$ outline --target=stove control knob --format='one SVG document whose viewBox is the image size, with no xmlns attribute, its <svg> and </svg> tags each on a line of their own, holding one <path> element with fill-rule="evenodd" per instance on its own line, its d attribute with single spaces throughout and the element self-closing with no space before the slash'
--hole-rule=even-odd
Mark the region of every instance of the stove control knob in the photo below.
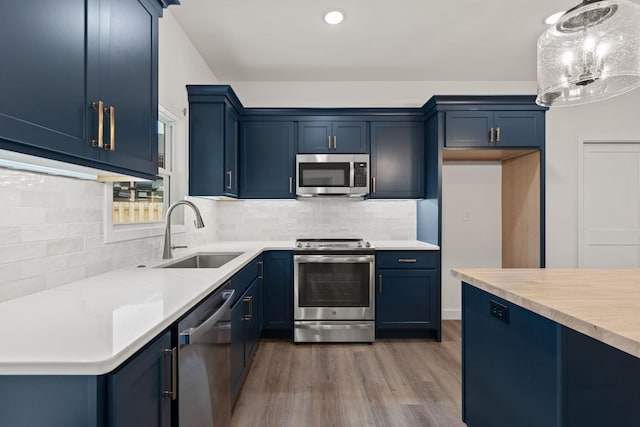
<svg viewBox="0 0 640 427">
<path fill-rule="evenodd" d="M 357 247 L 360 248 L 362 247 L 362 242 L 357 242 Z"/>
<path fill-rule="evenodd" d="M 371 247 L 371 246 L 370 242 L 366 242 L 365 245 L 367 248 Z"/>
<path fill-rule="evenodd" d="M 310 248 L 311 247 L 311 243 L 309 242 L 306 243 L 306 248 Z"/>
<path fill-rule="evenodd" d="M 302 243 L 301 242 L 297 242 L 296 246 L 299 248 L 303 247 L 302 246 Z"/>
</svg>

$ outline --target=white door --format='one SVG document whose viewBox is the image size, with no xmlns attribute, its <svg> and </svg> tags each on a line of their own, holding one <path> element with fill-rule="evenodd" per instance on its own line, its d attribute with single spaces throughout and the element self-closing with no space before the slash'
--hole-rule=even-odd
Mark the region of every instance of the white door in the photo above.
<svg viewBox="0 0 640 427">
<path fill-rule="evenodd" d="M 640 268 L 640 142 L 628 143 L 593 143 L 585 142 L 582 148 L 579 197 L 579 267 L 590 268 Z"/>
</svg>

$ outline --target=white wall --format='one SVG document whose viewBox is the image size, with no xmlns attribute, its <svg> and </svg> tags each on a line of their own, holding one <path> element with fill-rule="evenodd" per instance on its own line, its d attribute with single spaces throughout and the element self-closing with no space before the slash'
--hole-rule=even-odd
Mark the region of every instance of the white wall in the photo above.
<svg viewBox="0 0 640 427">
<path fill-rule="evenodd" d="M 460 280 L 453 277 L 450 272 L 452 268 L 500 268 L 502 263 L 501 237 L 502 233 L 501 216 L 501 173 L 502 167 L 500 163 L 466 162 L 448 162 L 443 165 L 442 176 L 442 239 L 442 310 L 444 319 L 461 319 L 461 291 Z"/>
<path fill-rule="evenodd" d="M 8 170 L 0 168 L 0 276 L 0 302 L 119 268 L 137 265 L 161 256 L 162 236 L 110 244 L 104 244 L 103 228 L 105 217 L 103 194 L 107 185 L 103 183 Z M 217 79 L 204 63 L 194 47 L 169 12 L 165 10 L 165 17 L 160 20 L 159 102 L 177 115 L 183 116 L 182 109 L 187 107 L 186 83 L 216 83 Z M 205 205 L 206 222 L 214 224 L 213 211 Z M 202 230 L 203 234 L 216 232 L 212 225 Z M 186 132 L 187 126 L 182 126 L 182 132 Z"/>
</svg>

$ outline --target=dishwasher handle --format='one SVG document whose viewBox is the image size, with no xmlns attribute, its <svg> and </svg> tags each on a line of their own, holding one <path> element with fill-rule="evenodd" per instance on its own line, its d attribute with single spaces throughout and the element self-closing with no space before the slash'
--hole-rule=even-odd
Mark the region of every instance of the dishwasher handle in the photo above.
<svg viewBox="0 0 640 427">
<path fill-rule="evenodd" d="M 190 328 L 180 332 L 179 337 L 180 345 L 187 345 L 195 341 L 209 330 L 213 326 L 220 321 L 231 304 L 236 289 L 222 292 L 222 297 L 225 302 L 208 318 L 196 327 Z"/>
</svg>

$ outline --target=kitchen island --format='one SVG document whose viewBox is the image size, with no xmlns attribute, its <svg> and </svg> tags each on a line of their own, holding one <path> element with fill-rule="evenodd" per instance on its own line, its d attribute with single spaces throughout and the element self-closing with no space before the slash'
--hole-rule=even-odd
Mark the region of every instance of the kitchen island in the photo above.
<svg viewBox="0 0 640 427">
<path fill-rule="evenodd" d="M 463 281 L 463 418 L 469 427 L 498 426 L 638 426 L 636 406 L 640 399 L 640 270 L 534 269 L 460 269 L 452 273 Z"/>
</svg>

